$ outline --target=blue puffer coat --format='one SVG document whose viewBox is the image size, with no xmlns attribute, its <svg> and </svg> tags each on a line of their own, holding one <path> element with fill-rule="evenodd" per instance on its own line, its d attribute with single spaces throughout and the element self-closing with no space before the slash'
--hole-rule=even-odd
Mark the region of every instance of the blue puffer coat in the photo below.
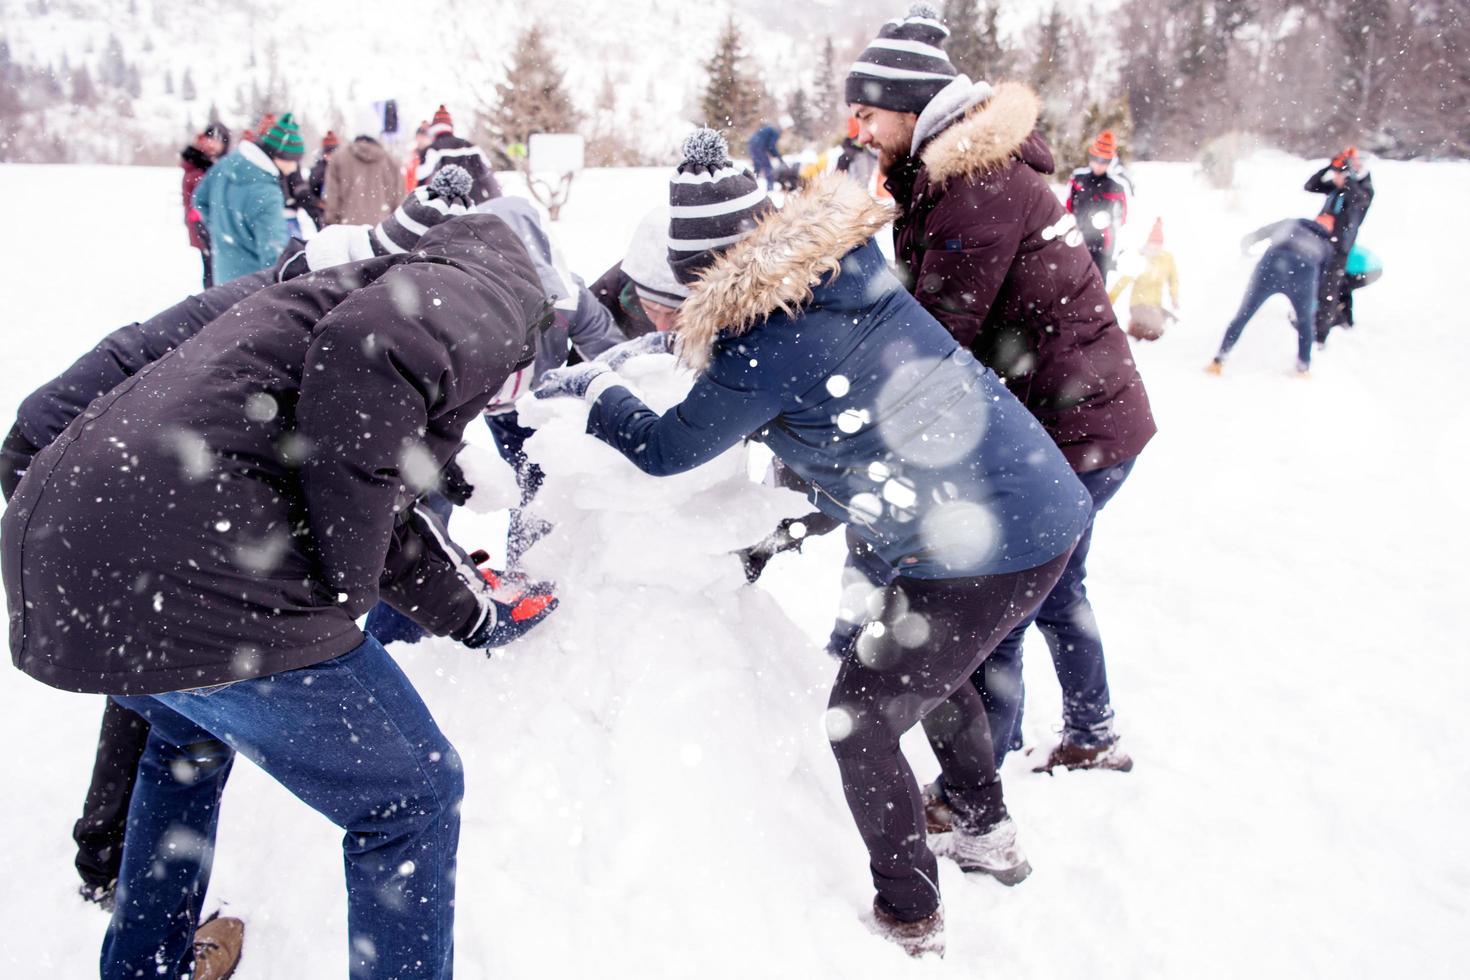
<svg viewBox="0 0 1470 980">
<path fill-rule="evenodd" d="M 691 469 L 750 436 L 763 441 L 790 468 L 815 487 L 814 501 L 822 511 L 852 526 L 902 576 L 949 579 L 1032 569 L 1067 551 L 1080 533 L 1090 512 L 1090 499 L 1055 443 L 1013 395 L 902 288 L 869 235 L 888 217 L 855 183 L 838 178 L 821 182 L 724 255 L 680 312 L 685 358 L 704 370 L 685 400 L 660 418 L 624 386 L 606 388 L 589 414 L 589 431 L 617 448 L 644 471 L 659 476 Z M 835 274 L 831 255 L 843 256 Z"/>
<path fill-rule="evenodd" d="M 214 282 L 219 284 L 272 267 L 288 241 L 279 171 L 264 151 L 253 143 L 244 143 L 213 166 L 195 189 L 193 201 L 208 230 L 212 249 Z"/>
</svg>

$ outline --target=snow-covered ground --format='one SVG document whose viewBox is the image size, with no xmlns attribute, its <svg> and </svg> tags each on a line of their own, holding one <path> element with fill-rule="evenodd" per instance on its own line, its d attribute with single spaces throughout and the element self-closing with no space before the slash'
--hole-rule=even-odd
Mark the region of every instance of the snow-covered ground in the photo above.
<svg viewBox="0 0 1470 980">
<path fill-rule="evenodd" d="M 1265 155 L 1244 168 L 1239 192 L 1207 191 L 1184 165 L 1139 165 L 1130 239 L 1141 240 L 1158 214 L 1183 275 L 1184 317 L 1161 342 L 1137 350 L 1162 431 L 1099 524 L 1090 586 L 1108 648 L 1119 725 L 1138 766 L 1132 774 L 1033 775 L 1020 755 L 1005 768 L 1008 797 L 1037 872 L 1014 891 L 941 863 L 950 939 L 945 961 L 914 963 L 862 927 L 871 894 L 864 853 L 844 807 L 821 721 L 833 668 L 818 649 L 836 604 L 840 535 L 778 560 L 753 590 L 723 553 L 793 507 L 791 496 L 744 483 L 738 457 L 656 484 L 579 435 L 574 406 L 546 407 L 547 508 L 559 527 L 531 556 L 560 573 L 564 605 L 546 626 L 493 661 L 442 640 L 396 651 L 468 764 L 457 930 L 459 976 L 1226 977 L 1461 976 L 1470 957 L 1469 755 L 1463 705 L 1470 686 L 1466 463 L 1470 326 L 1454 264 L 1470 214 L 1446 190 L 1470 181 L 1470 164 L 1382 164 L 1362 241 L 1385 259 L 1386 277 L 1358 296 L 1359 329 L 1336 335 L 1306 382 L 1291 377 L 1294 337 L 1278 298 L 1252 323 L 1222 379 L 1202 375 L 1250 271 L 1237 239 L 1266 220 L 1314 213 L 1317 200 L 1297 189 L 1313 165 Z M 109 329 L 174 302 L 197 284 L 171 170 L 0 167 L 10 231 L 0 249 L 0 416 Z M 92 972 L 106 917 L 75 897 L 69 835 L 88 777 L 101 699 L 52 691 L 12 670 L 0 670 L 1 975 L 80 977 Z M 345 976 L 345 907 L 337 831 L 242 760 L 225 798 L 211 905 L 223 903 L 250 923 L 239 979 Z M 570 263 L 590 280 L 616 259 L 642 212 L 665 194 L 662 171 L 587 172 L 556 230 Z M 1044 745 L 1057 719 L 1057 690 L 1043 644 L 1029 644 L 1027 740 Z M 500 525 L 462 512 L 453 525 L 466 544 L 486 545 Z M 920 738 L 909 749 L 922 777 L 936 769 Z M 655 370 L 646 381 L 659 398 L 674 397 Z"/>
</svg>

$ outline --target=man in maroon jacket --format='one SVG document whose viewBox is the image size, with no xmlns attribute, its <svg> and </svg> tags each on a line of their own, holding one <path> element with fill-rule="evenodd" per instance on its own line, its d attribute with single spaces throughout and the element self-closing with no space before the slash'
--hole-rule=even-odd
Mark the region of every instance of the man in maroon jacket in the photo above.
<svg viewBox="0 0 1470 980">
<path fill-rule="evenodd" d="M 877 147 L 898 212 L 894 226 L 895 252 L 916 297 L 950 332 L 1000 375 L 1054 439 L 1094 498 L 1094 515 L 1114 495 L 1156 429 L 1146 393 L 1082 234 L 1047 183 L 1055 162 L 1036 126 L 1040 105 L 1036 94 L 1023 85 L 975 83 L 957 73 L 941 46 L 949 33 L 929 8 L 917 5 L 907 17 L 888 22 L 850 70 L 845 90 L 869 144 Z M 1083 581 L 1092 528 L 1088 525 L 1061 580 L 1041 604 L 1035 619 L 1049 643 L 1063 693 L 1064 736 L 1042 767 L 1130 769 L 1132 762 L 1117 746 L 1103 651 Z M 1025 621 L 995 651 L 974 679 L 987 701 L 998 755 L 1019 746 L 1022 692 L 1019 654 Z M 942 786 L 931 801 L 942 804 Z"/>
</svg>

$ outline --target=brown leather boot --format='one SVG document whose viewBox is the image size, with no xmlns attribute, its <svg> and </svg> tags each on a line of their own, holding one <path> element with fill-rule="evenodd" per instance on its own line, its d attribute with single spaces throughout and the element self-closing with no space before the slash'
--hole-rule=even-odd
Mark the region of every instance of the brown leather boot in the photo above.
<svg viewBox="0 0 1470 980">
<path fill-rule="evenodd" d="M 241 958 L 245 925 L 239 918 L 217 916 L 198 926 L 195 932 L 193 943 L 194 967 L 191 980 L 225 980 L 233 975 Z"/>
<path fill-rule="evenodd" d="M 1105 745 L 1088 747 L 1073 745 L 1063 741 L 1052 749 L 1045 762 L 1032 770 L 1038 773 L 1051 773 L 1058 768 L 1073 770 L 1095 769 L 1128 772 L 1133 768 L 1133 759 L 1121 749 L 1117 739 Z"/>
<path fill-rule="evenodd" d="M 897 919 L 883 909 L 875 897 L 873 908 L 876 934 L 902 947 L 909 956 L 918 958 L 931 953 L 943 958 L 945 951 L 944 922 L 942 906 L 926 918 L 913 922 L 905 922 Z"/>
</svg>

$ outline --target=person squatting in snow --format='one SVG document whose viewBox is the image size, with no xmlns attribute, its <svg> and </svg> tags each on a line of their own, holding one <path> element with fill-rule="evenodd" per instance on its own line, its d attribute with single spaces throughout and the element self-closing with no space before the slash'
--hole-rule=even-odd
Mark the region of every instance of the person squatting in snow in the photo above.
<svg viewBox="0 0 1470 980">
<path fill-rule="evenodd" d="M 465 215 L 429 230 L 413 250 L 371 255 L 386 224 L 364 234 L 369 257 L 271 284 L 231 282 L 233 305 L 210 291 L 145 324 L 119 330 L 39 399 L 41 432 L 25 412 L 5 444 L 12 495 L 0 528 L 13 657 L 19 669 L 56 688 L 105 694 L 151 724 L 137 771 L 114 911 L 101 954 L 103 977 L 189 973 L 207 884 L 219 796 L 238 750 L 345 831 L 351 963 L 356 976 L 448 977 L 452 969 L 453 879 L 463 778 L 457 756 L 405 675 L 354 623 L 382 594 L 428 629 L 477 649 L 508 643 L 545 619 L 556 601 L 541 589 L 498 595 L 432 517 L 413 504 L 460 447 L 464 427 L 483 411 L 511 373 L 531 361 L 549 314 L 542 286 L 517 234 L 494 215 Z M 182 829 L 200 846 L 170 849 Z M 95 384 L 107 393 L 75 411 Z M 76 555 L 87 555 L 88 574 L 77 574 Z M 129 375 L 113 387 L 110 370 Z M 105 366 L 115 352 L 126 366 Z"/>
<path fill-rule="evenodd" d="M 924 799 L 898 744 L 903 733 L 921 721 L 945 773 L 956 857 L 963 867 L 1015 882 L 1027 873 L 1004 802 L 983 701 L 968 680 L 992 649 L 1056 583 L 1090 514 L 1091 502 L 1058 448 L 1002 384 L 900 287 L 872 236 L 889 221 L 889 212 L 843 174 L 826 175 L 775 212 L 753 175 L 730 162 L 724 139 L 703 129 L 685 141 L 685 159 L 670 181 L 669 258 L 676 276 L 691 289 L 679 315 L 679 354 L 698 376 L 684 401 L 659 417 L 647 408 L 609 360 L 548 371 L 533 389 L 537 397 L 576 396 L 590 403 L 587 429 L 652 476 L 680 473 L 705 463 L 748 437 L 761 441 L 815 490 L 815 503 L 873 547 L 897 571 L 833 686 L 827 723 L 848 803 L 870 858 L 879 928 L 915 952 L 943 944 L 936 858 L 926 841 Z M 633 352 L 668 348 L 656 334 L 628 342 Z"/>
<path fill-rule="evenodd" d="M 897 261 L 915 298 L 958 342 L 998 375 L 1039 421 L 1087 488 L 1094 517 L 1118 491 L 1156 430 L 1146 390 L 1095 266 L 1072 219 L 1059 204 L 1044 176 L 1054 172 L 1054 157 L 1037 128 L 1041 102 L 1022 84 L 974 82 L 958 74 L 941 47 L 948 33 L 926 5 L 916 5 L 910 16 L 889 22 L 850 70 L 845 89 L 868 142 L 878 149 L 897 210 L 893 233 Z M 1092 530 L 1091 518 L 1057 586 L 1047 593 L 1033 619 L 1047 640 L 1063 695 L 1063 737 L 1040 767 L 1130 769 L 1132 761 L 1119 747 L 1101 637 L 1084 585 Z M 998 759 L 1021 744 L 1022 638 L 1033 617 L 1027 616 L 1006 636 L 973 679 L 987 706 Z M 857 554 L 851 573 L 881 588 L 893 571 Z M 834 631 L 833 646 L 840 651 L 854 626 L 840 621 Z"/>
</svg>

